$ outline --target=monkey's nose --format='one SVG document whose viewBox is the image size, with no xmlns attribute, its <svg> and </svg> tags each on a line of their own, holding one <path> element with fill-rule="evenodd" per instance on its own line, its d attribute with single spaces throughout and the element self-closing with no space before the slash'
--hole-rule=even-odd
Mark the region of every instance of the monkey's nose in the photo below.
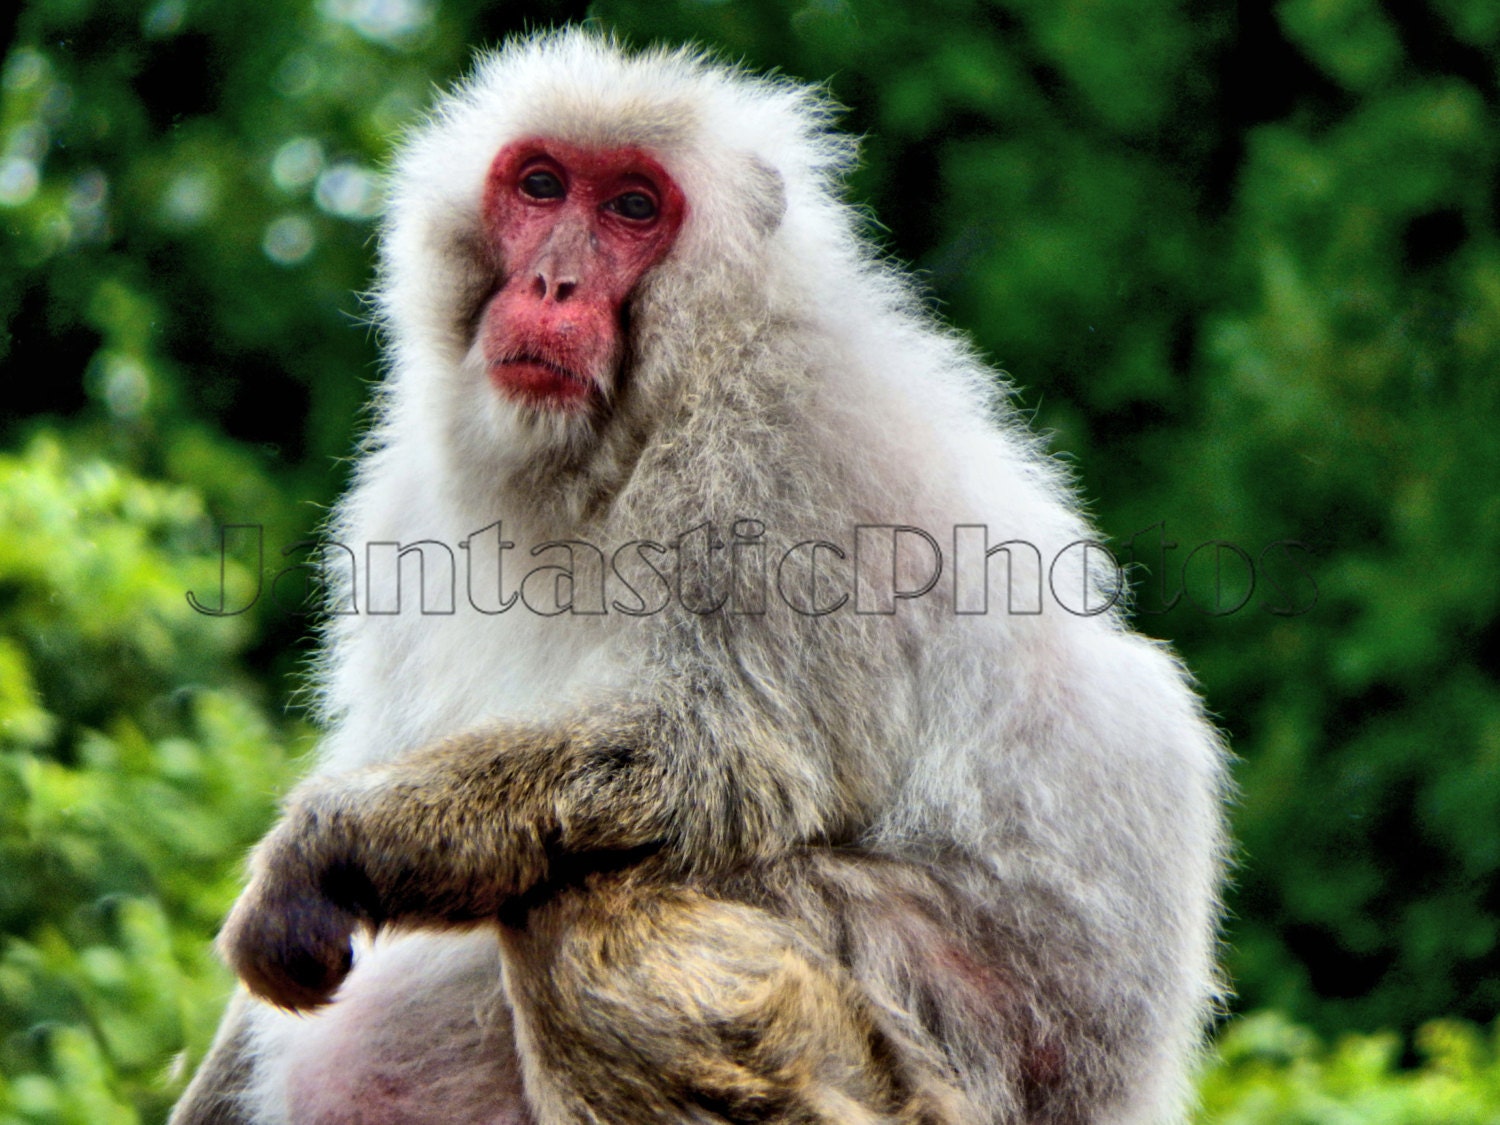
<svg viewBox="0 0 1500 1125">
<path fill-rule="evenodd" d="M 534 284 L 534 293 L 538 300 L 547 301 L 549 298 L 558 304 L 570 299 L 577 287 L 577 280 L 570 277 L 553 281 L 543 272 L 538 272 L 535 277 Z"/>
</svg>

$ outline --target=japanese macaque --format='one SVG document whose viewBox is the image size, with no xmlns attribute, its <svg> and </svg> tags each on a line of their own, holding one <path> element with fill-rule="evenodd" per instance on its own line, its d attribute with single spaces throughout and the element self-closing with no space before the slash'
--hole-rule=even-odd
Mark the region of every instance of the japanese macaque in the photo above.
<svg viewBox="0 0 1500 1125">
<path fill-rule="evenodd" d="M 219 941 L 244 985 L 175 1123 L 528 1125 L 1135 1123 L 1181 1121 L 1190 1069 L 1219 989 L 1214 969 L 1224 753 L 1181 669 L 1161 646 L 1128 632 L 1112 605 L 1119 592 L 1062 475 L 1007 407 L 997 376 L 924 310 L 909 281 L 865 242 L 837 187 L 854 154 L 815 91 L 718 66 L 690 52 L 627 53 L 599 36 L 572 31 L 523 40 L 486 59 L 407 144 L 393 174 L 378 293 L 392 358 L 374 431 L 332 532 L 348 581 L 334 590 L 322 687 L 329 733 L 318 766 L 253 855 L 250 880 Z"/>
</svg>

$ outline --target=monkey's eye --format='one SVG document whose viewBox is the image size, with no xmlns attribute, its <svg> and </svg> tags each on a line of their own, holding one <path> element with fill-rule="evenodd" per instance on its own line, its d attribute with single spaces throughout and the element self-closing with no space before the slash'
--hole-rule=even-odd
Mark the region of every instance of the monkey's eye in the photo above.
<svg viewBox="0 0 1500 1125">
<path fill-rule="evenodd" d="M 649 195 L 643 192 L 630 191 L 616 197 L 605 204 L 607 209 L 625 218 L 639 221 L 653 219 L 657 213 L 657 202 Z"/>
<path fill-rule="evenodd" d="M 524 194 L 533 199 L 546 200 L 563 198 L 566 193 L 562 181 L 554 172 L 539 170 L 527 174 L 521 181 L 521 189 Z"/>
</svg>

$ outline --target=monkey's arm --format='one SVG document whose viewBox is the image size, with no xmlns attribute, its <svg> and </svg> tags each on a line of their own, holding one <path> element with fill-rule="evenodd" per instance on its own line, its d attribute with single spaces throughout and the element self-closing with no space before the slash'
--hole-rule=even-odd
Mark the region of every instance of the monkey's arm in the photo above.
<svg viewBox="0 0 1500 1125">
<path fill-rule="evenodd" d="M 854 818 L 850 800 L 860 787 L 820 776 L 806 750 L 745 715 L 733 723 L 686 708 L 632 706 L 604 709 L 580 721 L 554 727 L 498 727 L 453 738 L 389 764 L 306 784 L 291 796 L 284 818 L 253 853 L 251 882 L 224 927 L 219 947 L 249 988 L 284 1008 L 308 1008 L 327 1002 L 350 968 L 350 936 L 356 929 L 398 922 L 464 923 L 498 916 L 506 904 L 546 879 L 559 857 L 592 853 L 654 852 L 684 874 L 782 850 L 800 841 L 834 837 Z"/>
</svg>

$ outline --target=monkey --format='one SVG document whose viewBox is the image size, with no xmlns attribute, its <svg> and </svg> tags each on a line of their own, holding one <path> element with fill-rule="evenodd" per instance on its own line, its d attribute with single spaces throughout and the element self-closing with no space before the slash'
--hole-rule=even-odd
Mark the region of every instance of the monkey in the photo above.
<svg viewBox="0 0 1500 1125">
<path fill-rule="evenodd" d="M 856 152 L 819 90 L 725 65 L 693 49 L 632 49 L 575 28 L 508 42 L 443 99 L 395 159 L 375 288 L 389 362 L 372 430 L 331 530 L 337 551 L 319 690 L 327 732 L 317 763 L 251 857 L 249 881 L 218 941 L 242 983 L 205 1062 L 172 1115 L 174 1125 L 393 1123 L 464 1125 L 1014 1125 L 1181 1122 L 1191 1099 L 1191 1069 L 1223 989 L 1215 967 L 1227 754 L 1184 668 L 1164 646 L 1131 631 L 1069 479 L 1018 416 L 1002 378 L 926 308 L 909 274 L 880 257 L 840 190 Z"/>
</svg>

